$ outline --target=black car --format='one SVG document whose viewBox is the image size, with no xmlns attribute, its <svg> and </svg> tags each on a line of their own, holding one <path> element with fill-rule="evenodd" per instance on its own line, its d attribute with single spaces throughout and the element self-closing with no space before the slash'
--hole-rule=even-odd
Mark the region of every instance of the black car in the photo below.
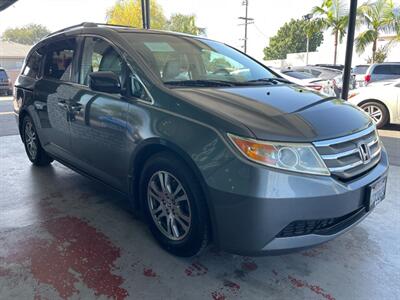
<svg viewBox="0 0 400 300">
<path fill-rule="evenodd" d="M 37 166 L 48 166 L 54 159 L 85 175 L 101 181 L 127 195 L 134 210 L 141 214 L 162 247 L 176 255 L 191 256 L 205 248 L 210 241 L 226 251 L 250 255 L 280 253 L 323 243 L 346 231 L 366 217 L 384 197 L 388 163 L 387 155 L 370 117 L 351 104 L 290 83 L 247 55 L 227 45 L 206 38 L 153 30 L 142 30 L 126 27 L 86 23 L 51 34 L 33 47 L 15 84 L 16 92 L 14 106 L 21 137 L 29 159 Z"/>
<path fill-rule="evenodd" d="M 11 96 L 12 94 L 12 85 L 11 81 L 8 76 L 6 70 L 2 68 L 0 68 L 0 95 Z"/>
</svg>

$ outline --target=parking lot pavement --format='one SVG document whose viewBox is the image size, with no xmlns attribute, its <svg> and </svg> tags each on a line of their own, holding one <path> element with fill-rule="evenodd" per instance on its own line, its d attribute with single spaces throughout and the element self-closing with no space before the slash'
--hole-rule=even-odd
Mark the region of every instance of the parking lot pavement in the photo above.
<svg viewBox="0 0 400 300">
<path fill-rule="evenodd" d="M 399 239 L 400 225 L 400 167 L 391 166 L 386 199 L 361 223 L 347 233 L 332 241 L 312 249 L 289 255 L 251 258 L 223 253 L 212 247 L 199 257 L 184 259 L 173 257 L 159 248 L 142 222 L 133 218 L 127 208 L 126 199 L 119 194 L 68 169 L 57 162 L 46 168 L 33 167 L 27 159 L 18 135 L 0 137 L 0 259 L 0 294 L 2 299 L 210 299 L 218 300 L 237 299 L 400 299 L 400 243 Z"/>
</svg>

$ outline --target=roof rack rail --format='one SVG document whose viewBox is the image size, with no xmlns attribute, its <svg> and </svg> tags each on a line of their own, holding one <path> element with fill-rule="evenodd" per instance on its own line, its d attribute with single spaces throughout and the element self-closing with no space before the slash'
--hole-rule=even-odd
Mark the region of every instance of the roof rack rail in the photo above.
<svg viewBox="0 0 400 300">
<path fill-rule="evenodd" d="M 82 23 L 70 26 L 59 30 L 51 33 L 46 36 L 47 37 L 52 36 L 58 33 L 68 30 L 81 27 L 89 27 L 108 26 L 113 27 L 132 28 L 136 28 L 132 26 L 123 25 L 111 24 L 104 23 L 86 22 L 82 22 Z"/>
</svg>

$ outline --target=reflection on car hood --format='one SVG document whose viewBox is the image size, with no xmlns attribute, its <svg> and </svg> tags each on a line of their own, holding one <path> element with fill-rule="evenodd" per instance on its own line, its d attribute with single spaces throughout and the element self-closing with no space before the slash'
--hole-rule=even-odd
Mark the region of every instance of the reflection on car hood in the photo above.
<svg viewBox="0 0 400 300">
<path fill-rule="evenodd" d="M 274 86 L 244 87 L 210 88 L 178 88 L 172 89 L 187 101 L 200 108 L 225 119 L 238 121 L 252 131 L 256 138 L 268 140 L 293 141 L 313 141 L 333 138 L 350 134 L 368 127 L 371 123 L 370 119 L 358 109 L 352 105 L 339 99 L 327 98 L 318 93 L 306 90 L 298 86 L 288 85 L 276 85 Z"/>
</svg>

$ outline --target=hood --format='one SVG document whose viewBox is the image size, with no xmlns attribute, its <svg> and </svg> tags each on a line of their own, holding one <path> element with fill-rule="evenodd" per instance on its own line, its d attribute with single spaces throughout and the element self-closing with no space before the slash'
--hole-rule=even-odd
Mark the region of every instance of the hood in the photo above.
<svg viewBox="0 0 400 300">
<path fill-rule="evenodd" d="M 177 88 L 173 90 L 187 101 L 200 108 L 225 119 L 238 121 L 252 132 L 256 138 L 260 139 L 278 141 L 314 141 L 328 139 L 347 135 L 361 130 L 371 125 L 369 117 L 357 108 L 347 102 L 337 99 L 325 97 L 319 93 L 307 90 L 297 86 L 284 84 L 284 85 L 239 87 L 217 88 Z"/>
</svg>

